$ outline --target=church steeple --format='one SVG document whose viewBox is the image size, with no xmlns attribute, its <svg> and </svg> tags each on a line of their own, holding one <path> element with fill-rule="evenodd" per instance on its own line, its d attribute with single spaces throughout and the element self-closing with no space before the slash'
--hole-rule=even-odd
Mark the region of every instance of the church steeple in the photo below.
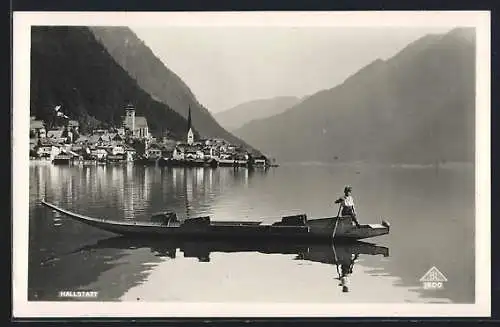
<svg viewBox="0 0 500 327">
<path fill-rule="evenodd" d="M 188 123 L 187 138 L 187 142 L 190 146 L 191 145 L 194 143 L 194 134 L 192 129 L 191 120 L 191 111 L 189 106 L 188 117 Z"/>
</svg>

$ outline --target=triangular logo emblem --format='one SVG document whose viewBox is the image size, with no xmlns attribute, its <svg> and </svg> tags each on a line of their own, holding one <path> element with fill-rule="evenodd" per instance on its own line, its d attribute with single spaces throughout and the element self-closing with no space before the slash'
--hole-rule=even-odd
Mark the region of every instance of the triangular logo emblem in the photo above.
<svg viewBox="0 0 500 327">
<path fill-rule="evenodd" d="M 428 270 L 420 280 L 422 282 L 445 282 L 448 280 L 447 279 L 434 265 L 432 268 Z"/>
</svg>

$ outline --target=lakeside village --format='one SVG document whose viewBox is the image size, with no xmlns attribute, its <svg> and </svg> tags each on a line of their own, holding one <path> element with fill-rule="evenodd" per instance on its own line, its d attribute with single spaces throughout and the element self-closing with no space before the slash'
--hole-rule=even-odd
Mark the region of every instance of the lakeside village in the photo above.
<svg viewBox="0 0 500 327">
<path fill-rule="evenodd" d="M 47 131 L 44 121 L 30 117 L 30 160 L 46 160 L 56 164 L 82 164 L 137 163 L 151 165 L 178 167 L 217 167 L 221 166 L 238 167 L 262 167 L 266 168 L 274 165 L 263 155 L 256 157 L 242 147 L 233 145 L 221 138 L 195 140 L 194 133 L 191 126 L 191 113 L 189 109 L 186 141 L 178 141 L 165 137 L 157 139 L 150 134 L 146 118 L 142 116 L 136 116 L 134 107 L 130 104 L 125 107 L 125 115 L 122 126 L 116 128 L 92 130 L 89 135 L 80 134 L 78 121 L 72 120 L 60 111 L 60 105 L 54 109 L 57 116 L 65 118 L 63 124 Z"/>
</svg>

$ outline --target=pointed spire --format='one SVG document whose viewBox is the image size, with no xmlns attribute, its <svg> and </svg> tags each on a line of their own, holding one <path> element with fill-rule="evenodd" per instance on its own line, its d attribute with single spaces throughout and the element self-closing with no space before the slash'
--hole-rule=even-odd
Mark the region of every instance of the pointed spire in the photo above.
<svg viewBox="0 0 500 327">
<path fill-rule="evenodd" d="M 187 132 L 188 130 L 188 133 L 191 128 L 191 110 L 189 105 L 188 114 L 188 123 Z"/>
</svg>

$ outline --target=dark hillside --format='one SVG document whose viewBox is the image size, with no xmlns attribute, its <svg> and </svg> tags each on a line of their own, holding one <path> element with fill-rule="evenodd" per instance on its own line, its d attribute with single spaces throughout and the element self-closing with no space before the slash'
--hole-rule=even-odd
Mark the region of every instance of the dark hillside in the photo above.
<svg viewBox="0 0 500 327">
<path fill-rule="evenodd" d="M 138 86 L 135 80 L 119 65 L 113 59 L 102 45 L 95 38 L 94 34 L 87 27 L 45 26 L 43 27 L 33 27 L 31 33 L 31 89 L 30 110 L 31 114 L 50 123 L 53 115 L 53 108 L 57 105 L 62 105 L 62 109 L 70 118 L 79 120 L 84 129 L 100 123 L 105 126 L 121 124 L 121 118 L 124 114 L 124 106 L 129 103 L 135 104 L 137 115 L 143 115 L 147 118 L 149 127 L 152 134 L 157 135 L 168 130 L 174 138 L 184 137 L 186 129 L 187 122 L 183 117 L 163 103 L 156 101 Z"/>
</svg>

